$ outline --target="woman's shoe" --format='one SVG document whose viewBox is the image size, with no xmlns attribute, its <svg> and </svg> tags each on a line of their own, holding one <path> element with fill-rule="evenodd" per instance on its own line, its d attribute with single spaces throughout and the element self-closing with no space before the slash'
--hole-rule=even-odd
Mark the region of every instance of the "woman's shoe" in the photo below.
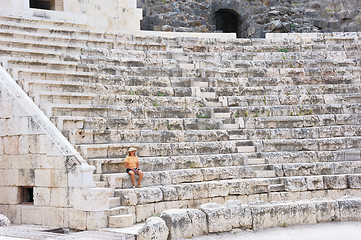
<svg viewBox="0 0 361 240">
<path fill-rule="evenodd" d="M 132 186 L 132 188 L 135 188 L 135 186 Z"/>
</svg>

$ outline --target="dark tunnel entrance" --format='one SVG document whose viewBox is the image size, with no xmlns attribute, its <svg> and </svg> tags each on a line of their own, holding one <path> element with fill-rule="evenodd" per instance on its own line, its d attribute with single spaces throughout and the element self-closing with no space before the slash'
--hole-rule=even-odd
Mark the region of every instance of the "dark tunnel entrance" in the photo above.
<svg viewBox="0 0 361 240">
<path fill-rule="evenodd" d="M 54 4 L 55 6 L 54 0 L 30 0 L 29 4 L 30 6 L 30 8 L 42 9 L 47 10 L 54 10 Z"/>
<path fill-rule="evenodd" d="M 240 34 L 238 30 L 239 28 L 240 22 L 240 18 L 238 13 L 232 10 L 226 9 L 221 9 L 216 12 L 215 11 L 215 16 L 216 30 L 220 30 L 224 33 L 237 33 L 237 37 L 240 37 Z"/>
</svg>

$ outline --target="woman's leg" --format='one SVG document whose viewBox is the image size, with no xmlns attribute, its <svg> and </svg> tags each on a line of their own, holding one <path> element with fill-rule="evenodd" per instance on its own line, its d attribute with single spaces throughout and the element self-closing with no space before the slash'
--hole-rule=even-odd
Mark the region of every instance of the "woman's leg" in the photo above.
<svg viewBox="0 0 361 240">
<path fill-rule="evenodd" d="M 132 171 L 127 172 L 130 174 L 132 183 L 132 186 L 135 186 L 135 173 Z"/>
<path fill-rule="evenodd" d="M 139 176 L 138 182 L 138 186 L 142 185 L 141 184 L 141 183 L 143 176 L 143 172 L 140 170 L 138 170 L 137 173 Z"/>
</svg>

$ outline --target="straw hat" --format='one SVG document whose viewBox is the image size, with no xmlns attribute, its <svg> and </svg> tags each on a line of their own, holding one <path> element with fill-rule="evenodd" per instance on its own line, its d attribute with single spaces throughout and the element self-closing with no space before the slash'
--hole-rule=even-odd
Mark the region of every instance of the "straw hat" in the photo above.
<svg viewBox="0 0 361 240">
<path fill-rule="evenodd" d="M 130 147 L 128 150 L 128 152 L 136 151 L 138 150 L 134 147 Z"/>
</svg>

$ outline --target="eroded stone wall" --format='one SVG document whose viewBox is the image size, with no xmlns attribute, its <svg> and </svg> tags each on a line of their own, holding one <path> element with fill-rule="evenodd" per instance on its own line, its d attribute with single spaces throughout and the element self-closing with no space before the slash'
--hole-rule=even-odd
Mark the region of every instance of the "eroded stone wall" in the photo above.
<svg viewBox="0 0 361 240">
<path fill-rule="evenodd" d="M 239 37 L 264 37 L 265 33 L 290 32 L 351 32 L 360 31 L 361 27 L 361 23 L 360 0 L 348 0 L 344 1 L 338 0 L 313 1 L 299 0 L 256 0 L 252 1 L 248 0 L 244 1 L 236 0 L 231 1 L 219 0 L 214 1 L 210 0 L 204 0 L 200 1 L 192 0 L 188 1 L 178 0 L 138 0 L 138 7 L 143 7 L 143 19 L 141 23 L 141 29 L 145 30 L 168 31 L 195 32 L 216 32 L 215 17 L 215 12 L 221 9 L 229 9 L 238 13 L 240 18 L 239 25 Z"/>
</svg>

